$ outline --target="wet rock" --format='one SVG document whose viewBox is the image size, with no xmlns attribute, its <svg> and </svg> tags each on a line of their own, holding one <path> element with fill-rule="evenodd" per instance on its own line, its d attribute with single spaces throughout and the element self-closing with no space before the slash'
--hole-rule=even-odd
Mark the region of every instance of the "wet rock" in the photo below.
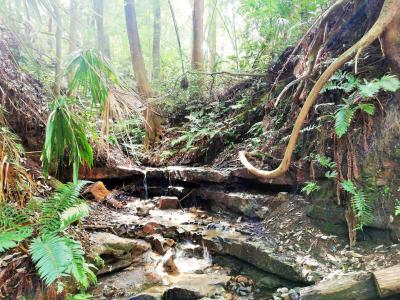
<svg viewBox="0 0 400 300">
<path fill-rule="evenodd" d="M 147 251 L 151 249 L 150 244 L 142 240 L 123 238 L 117 236 L 110 233 L 102 232 L 95 232 L 90 235 L 90 240 L 92 247 L 93 252 L 99 255 L 105 255 L 112 256 L 116 258 L 136 257 Z"/>
<path fill-rule="evenodd" d="M 159 202 L 159 209 L 163 210 L 170 209 L 177 209 L 179 206 L 179 200 L 177 197 L 173 196 L 161 196 Z"/>
<path fill-rule="evenodd" d="M 200 188 L 195 191 L 195 196 L 211 202 L 211 209 L 214 211 L 225 210 L 227 209 L 233 212 L 252 218 L 264 218 L 270 210 L 271 211 L 280 205 L 283 202 L 275 196 L 271 195 L 248 193 L 231 192 L 229 193 L 216 189 L 210 189 Z"/>
<path fill-rule="evenodd" d="M 153 206 L 140 206 L 139 208 L 138 206 L 136 212 L 138 216 L 143 217 L 145 217 L 149 215 L 150 214 L 150 210 L 153 209 Z"/>
<path fill-rule="evenodd" d="M 209 274 L 181 274 L 178 276 L 170 276 L 171 280 L 174 282 L 171 288 L 177 288 L 188 291 L 191 291 L 191 295 L 193 295 L 200 298 L 189 298 L 192 299 L 199 299 L 204 297 L 215 298 L 225 292 L 225 287 L 229 281 L 231 277 L 221 274 L 211 273 Z M 167 298 L 177 300 L 182 298 Z"/>
<path fill-rule="evenodd" d="M 144 295 L 140 295 L 134 296 L 129 298 L 129 300 L 157 300 L 157 298 L 151 295 L 147 295 L 143 294 Z"/>
<path fill-rule="evenodd" d="M 224 255 L 230 255 L 240 259 L 267 272 L 275 274 L 281 277 L 292 281 L 309 282 L 309 278 L 307 278 L 303 272 L 302 266 L 293 258 L 282 253 L 275 252 L 275 247 L 264 241 L 253 241 L 245 239 L 242 235 L 234 237 L 212 236 L 204 236 L 203 239 L 204 245 L 212 252 Z"/>
<path fill-rule="evenodd" d="M 156 234 L 150 237 L 150 242 L 154 248 L 156 252 L 162 255 L 164 255 L 175 243 L 175 241 L 171 239 L 167 238 L 165 238 L 159 234 Z"/>
<path fill-rule="evenodd" d="M 111 286 L 105 285 L 103 289 L 103 296 L 108 297 L 106 298 L 110 298 L 112 297 L 116 294 L 117 290 L 114 286 Z"/>
<path fill-rule="evenodd" d="M 174 166 L 172 167 L 168 167 L 167 170 L 169 177 L 174 180 L 178 180 L 183 181 L 197 183 L 206 182 L 221 183 L 225 181 L 229 178 L 229 174 L 225 172 L 220 171 L 213 169 L 205 167 L 188 167 Z"/>
<path fill-rule="evenodd" d="M 105 262 L 105 266 L 104 266 L 97 271 L 97 276 L 118 271 L 128 267 L 132 264 L 132 258 L 128 257 L 127 259 L 118 259 L 113 261 L 107 260 L 109 261 Z"/>
<path fill-rule="evenodd" d="M 198 292 L 181 288 L 176 288 L 177 287 L 167 290 L 164 294 L 163 293 L 162 300 L 195 300 L 200 299 L 203 297 Z"/>
<path fill-rule="evenodd" d="M 166 272 L 172 274 L 176 273 L 179 271 L 177 265 L 176 267 L 175 260 L 174 262 L 175 257 L 174 253 L 171 251 L 168 252 L 163 259 L 163 267 L 165 271 Z"/>
<path fill-rule="evenodd" d="M 105 186 L 103 182 L 99 181 L 97 182 L 92 184 L 87 187 L 83 193 L 84 194 L 91 194 L 97 202 L 100 202 L 106 199 L 106 197 L 110 195 L 111 193 Z"/>
</svg>

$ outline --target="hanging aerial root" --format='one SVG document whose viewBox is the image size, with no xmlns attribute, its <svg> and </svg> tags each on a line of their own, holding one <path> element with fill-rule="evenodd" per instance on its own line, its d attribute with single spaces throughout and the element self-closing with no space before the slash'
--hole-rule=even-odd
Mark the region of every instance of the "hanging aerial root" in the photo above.
<svg viewBox="0 0 400 300">
<path fill-rule="evenodd" d="M 387 26 L 391 23 L 394 18 L 400 14 L 400 0 L 385 0 L 379 16 L 377 20 L 370 30 L 355 44 L 336 59 L 324 72 L 315 84 L 307 98 L 296 120 L 287 146 L 285 152 L 284 157 L 280 165 L 276 169 L 269 171 L 258 169 L 251 164 L 246 157 L 247 152 L 242 150 L 239 154 L 239 159 L 248 171 L 254 175 L 264 178 L 275 178 L 281 176 L 288 170 L 294 149 L 296 145 L 300 131 L 309 112 L 314 103 L 325 84 L 337 70 L 343 66 L 348 61 L 361 49 L 365 49 L 367 47 L 381 35 Z"/>
</svg>

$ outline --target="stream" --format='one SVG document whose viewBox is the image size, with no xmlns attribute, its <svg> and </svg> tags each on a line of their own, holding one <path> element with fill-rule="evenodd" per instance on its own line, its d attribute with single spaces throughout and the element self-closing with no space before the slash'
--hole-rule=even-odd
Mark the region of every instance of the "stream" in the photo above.
<svg viewBox="0 0 400 300">
<path fill-rule="evenodd" d="M 300 299 L 301 290 L 324 278 L 336 280 L 349 270 L 361 271 L 369 267 L 362 264 L 361 255 L 347 248 L 345 240 L 321 231 L 306 215 L 307 204 L 302 197 L 290 191 L 288 181 L 258 184 L 240 176 L 236 171 L 223 172 L 200 168 L 178 168 L 174 169 L 153 169 L 124 171 L 125 178 L 102 178 L 107 188 L 112 189 L 111 197 L 123 205 L 120 210 L 103 203 L 91 202 L 92 213 L 83 221 L 83 227 L 88 235 L 89 248 L 93 250 L 93 259 L 104 263 L 98 265 L 98 284 L 91 292 L 96 299 L 128 299 L 135 300 L 152 299 L 175 300 L 208 299 Z M 384 261 L 390 261 L 391 257 L 397 257 L 396 248 L 390 248 Z M 343 270 L 344 262 L 339 261 L 338 251 L 351 265 Z M 350 283 L 357 282 L 349 277 L 349 283 L 342 286 L 351 288 Z M 374 263 L 374 257 L 366 263 Z"/>
</svg>

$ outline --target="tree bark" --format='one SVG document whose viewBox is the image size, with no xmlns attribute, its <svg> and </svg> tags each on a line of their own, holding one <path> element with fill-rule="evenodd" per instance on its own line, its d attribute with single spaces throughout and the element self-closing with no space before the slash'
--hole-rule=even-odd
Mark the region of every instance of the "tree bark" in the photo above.
<svg viewBox="0 0 400 300">
<path fill-rule="evenodd" d="M 192 60 L 192 68 L 197 71 L 203 71 L 204 67 L 203 41 L 204 39 L 203 25 L 204 5 L 204 0 L 194 0 L 193 13 L 193 37 Z"/>
<path fill-rule="evenodd" d="M 53 26 L 52 25 L 53 19 L 50 15 L 48 22 L 48 31 L 49 37 L 47 41 L 48 45 L 48 46 L 50 53 L 53 51 L 53 38 L 51 37 L 53 33 L 53 29 L 52 28 Z"/>
<path fill-rule="evenodd" d="M 62 49 L 62 22 L 60 14 L 59 5 L 58 1 L 57 3 L 55 0 L 52 4 L 53 7 L 54 19 L 56 26 L 55 42 L 56 48 L 56 55 L 55 76 L 54 91 L 55 97 L 59 97 L 60 96 L 61 86 L 61 78 L 62 80 L 61 71 Z"/>
<path fill-rule="evenodd" d="M 140 95 L 145 99 L 151 98 L 151 90 L 145 68 L 144 60 L 142 54 L 136 18 L 135 4 L 135 0 L 125 0 L 125 8 L 124 6 L 126 23 L 131 55 L 132 63 L 134 74 L 137 84 L 137 88 Z M 146 149 L 157 141 L 160 133 L 160 121 L 151 107 L 147 107 L 144 113 L 146 135 L 144 145 Z"/>
<path fill-rule="evenodd" d="M 160 76 L 160 48 L 161 26 L 161 17 L 160 0 L 154 0 L 154 16 L 153 35 L 153 39 L 152 60 L 153 64 L 152 75 L 152 80 L 158 80 Z"/>
<path fill-rule="evenodd" d="M 103 20 L 104 12 L 104 1 L 102 0 L 93 0 L 93 4 L 95 13 L 95 18 L 97 37 L 97 46 L 99 51 L 105 56 L 107 55 L 106 50 L 106 39 L 104 29 L 104 24 Z"/>
<path fill-rule="evenodd" d="M 76 51 L 77 47 L 77 22 L 78 6 L 78 2 L 75 0 L 70 0 L 70 6 L 69 11 L 70 15 L 69 38 L 69 53 Z"/>
<path fill-rule="evenodd" d="M 210 1 L 209 24 L 208 43 L 209 53 L 209 69 L 210 73 L 215 71 L 216 56 L 216 43 L 217 43 L 216 39 L 217 33 L 216 14 L 216 10 L 217 0 L 212 0 Z"/>
</svg>

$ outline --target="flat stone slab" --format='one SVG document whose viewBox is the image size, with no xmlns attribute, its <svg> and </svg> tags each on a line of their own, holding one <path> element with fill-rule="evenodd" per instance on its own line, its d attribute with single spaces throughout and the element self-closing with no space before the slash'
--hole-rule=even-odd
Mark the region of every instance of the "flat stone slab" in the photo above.
<svg viewBox="0 0 400 300">
<path fill-rule="evenodd" d="M 96 254 L 101 255 L 110 255 L 118 258 L 120 257 L 125 258 L 128 256 L 134 258 L 151 249 L 151 245 L 143 240 L 138 239 L 122 238 L 110 233 L 104 232 L 93 232 L 90 236 L 90 240 L 92 249 Z"/>
<path fill-rule="evenodd" d="M 203 183 L 216 183 L 221 184 L 226 183 L 234 179 L 239 179 L 254 180 L 266 184 L 286 186 L 291 186 L 297 183 L 295 178 L 287 174 L 279 178 L 266 180 L 255 176 L 250 173 L 244 168 L 234 168 L 222 170 L 218 170 L 208 167 L 194 167 L 174 166 L 162 167 L 158 168 L 146 167 L 142 168 L 130 166 L 116 166 L 112 167 L 95 167 L 90 170 L 84 169 L 80 170 L 79 176 L 83 179 L 97 180 L 119 178 L 128 178 L 134 176 L 145 176 L 148 178 L 163 178 L 186 182 Z"/>
<path fill-rule="evenodd" d="M 295 261 L 295 259 L 280 253 L 276 253 L 273 246 L 264 241 L 254 241 L 248 240 L 245 236 L 235 232 L 229 233 L 223 233 L 216 232 L 214 233 L 203 234 L 203 241 L 205 246 L 213 253 L 224 255 L 230 255 L 246 262 L 262 270 L 279 276 L 290 281 L 307 283 L 311 282 L 307 278 L 306 274 L 300 264 Z"/>
</svg>

